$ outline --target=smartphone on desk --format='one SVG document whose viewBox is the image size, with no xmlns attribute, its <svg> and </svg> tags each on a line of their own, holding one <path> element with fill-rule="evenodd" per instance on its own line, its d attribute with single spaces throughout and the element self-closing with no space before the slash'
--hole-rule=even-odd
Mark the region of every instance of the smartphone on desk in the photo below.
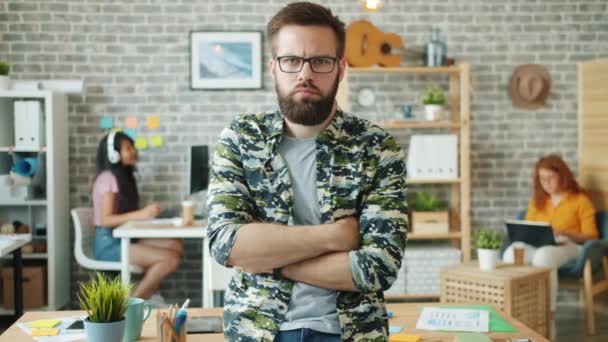
<svg viewBox="0 0 608 342">
<path fill-rule="evenodd" d="M 71 325 L 66 328 L 66 330 L 82 330 L 84 329 L 84 325 L 83 320 L 79 320 L 81 319 L 74 321 Z"/>
<path fill-rule="evenodd" d="M 194 316 L 192 317 L 188 317 L 187 324 L 187 333 L 190 334 L 219 333 L 223 333 L 223 321 L 221 316 Z"/>
</svg>

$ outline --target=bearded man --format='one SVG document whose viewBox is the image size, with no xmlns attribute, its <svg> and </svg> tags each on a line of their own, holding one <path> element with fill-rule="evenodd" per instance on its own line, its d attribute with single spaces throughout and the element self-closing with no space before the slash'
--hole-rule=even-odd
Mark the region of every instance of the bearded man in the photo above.
<svg viewBox="0 0 608 342">
<path fill-rule="evenodd" d="M 343 78 L 346 65 L 344 57 L 345 33 L 344 24 L 328 8 L 308 2 L 297 2 L 282 8 L 267 25 L 267 37 L 273 56 L 269 63 L 278 99 L 278 111 L 260 114 L 239 116 L 221 133 L 215 149 L 208 201 L 208 238 L 211 254 L 219 264 L 237 269 L 226 291 L 224 313 L 224 334 L 227 341 L 388 341 L 388 321 L 383 293 L 396 279 L 406 244 L 407 212 L 404 156 L 396 140 L 376 125 L 343 112 L 337 106 L 335 99 L 339 83 Z"/>
</svg>

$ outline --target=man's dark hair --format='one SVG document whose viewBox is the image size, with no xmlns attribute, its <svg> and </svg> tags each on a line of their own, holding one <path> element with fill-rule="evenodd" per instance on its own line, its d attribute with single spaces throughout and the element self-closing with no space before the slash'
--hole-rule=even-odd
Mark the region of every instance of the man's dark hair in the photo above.
<svg viewBox="0 0 608 342">
<path fill-rule="evenodd" d="M 337 43 L 337 57 L 341 59 L 344 55 L 345 37 L 345 24 L 338 17 L 333 15 L 330 9 L 310 2 L 294 2 L 284 7 L 271 19 L 267 25 L 266 32 L 267 36 L 272 48 L 273 56 L 276 56 L 276 48 L 274 45 L 274 40 L 281 28 L 287 25 L 312 26 L 322 26 L 329 27 L 334 31 Z"/>
</svg>

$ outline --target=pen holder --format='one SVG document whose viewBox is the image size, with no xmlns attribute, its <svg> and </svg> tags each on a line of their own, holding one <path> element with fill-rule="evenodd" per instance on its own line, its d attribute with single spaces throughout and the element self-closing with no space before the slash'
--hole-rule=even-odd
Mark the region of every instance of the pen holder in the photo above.
<svg viewBox="0 0 608 342">
<path fill-rule="evenodd" d="M 159 310 L 157 315 L 157 319 L 158 327 L 157 332 L 160 342 L 187 342 L 187 316 L 181 327 L 179 332 L 175 329 L 174 324 L 165 314 L 161 314 L 161 311 Z"/>
</svg>

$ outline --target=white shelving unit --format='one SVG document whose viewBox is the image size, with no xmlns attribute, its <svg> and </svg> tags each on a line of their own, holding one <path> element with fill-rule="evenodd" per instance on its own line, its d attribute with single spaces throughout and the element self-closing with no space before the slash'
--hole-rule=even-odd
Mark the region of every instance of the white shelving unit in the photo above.
<svg viewBox="0 0 608 342">
<path fill-rule="evenodd" d="M 46 230 L 47 253 L 23 254 L 25 267 L 30 262 L 34 262 L 38 265 L 43 265 L 46 270 L 46 278 L 47 306 L 27 310 L 58 310 L 70 301 L 70 221 L 69 217 L 68 114 L 67 95 L 50 91 L 0 91 L 0 163 L 12 163 L 11 153 L 21 153 L 31 156 L 44 152 L 46 172 L 45 198 L 0 200 L 0 223 L 6 223 L 18 220 L 28 224 L 35 237 L 35 224 L 45 224 Z M 14 149 L 14 104 L 15 100 L 31 100 L 40 101 L 45 117 L 45 146 L 40 148 Z M 12 314 L 13 310 L 0 307 L 0 314 Z M 11 165 L 0 165 L 0 171 L 10 169 Z M 10 265 L 10 259 L 4 259 L 3 264 Z"/>
</svg>

